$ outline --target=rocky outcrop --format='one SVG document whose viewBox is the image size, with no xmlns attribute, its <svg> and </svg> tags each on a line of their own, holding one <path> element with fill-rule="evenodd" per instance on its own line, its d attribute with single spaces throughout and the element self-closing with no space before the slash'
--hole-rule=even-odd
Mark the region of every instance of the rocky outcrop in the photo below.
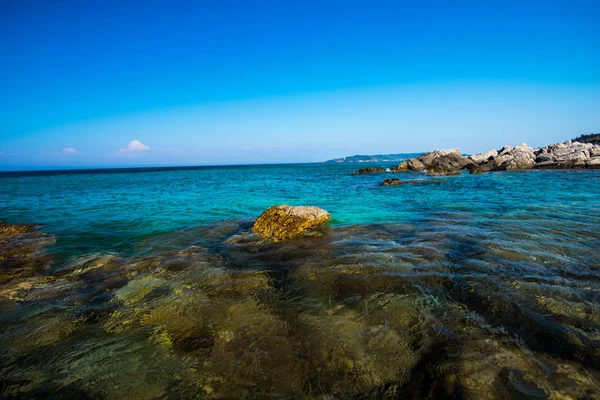
<svg viewBox="0 0 600 400">
<path fill-rule="evenodd" d="M 360 174 L 379 173 L 383 172 L 387 172 L 387 170 L 383 168 L 376 168 L 371 167 L 367 168 L 363 168 L 356 171 L 352 172 L 352 175 Z"/>
<path fill-rule="evenodd" d="M 320 208 L 312 206 L 298 206 L 280 205 L 271 207 L 260 215 L 252 227 L 253 231 L 265 238 L 275 241 L 279 241 L 291 238 L 300 235 L 305 231 L 322 225 L 330 220 L 330 216 L 328 212 Z"/>
<path fill-rule="evenodd" d="M 535 150 L 526 144 L 524 143 L 516 147 L 506 151 L 501 151 L 497 157 L 491 159 L 496 161 L 496 165 L 495 170 L 510 170 L 531 169 L 535 164 Z"/>
<path fill-rule="evenodd" d="M 489 171 L 518 170 L 523 170 L 535 168 L 545 168 L 549 169 L 562 168 L 600 168 L 600 145 L 589 143 L 584 143 L 568 141 L 567 142 L 555 144 L 537 149 L 532 148 L 526 144 L 522 144 L 516 147 L 506 146 L 499 150 L 491 150 L 485 153 L 470 156 L 469 159 L 475 163 L 475 165 L 467 166 L 471 173 L 483 173 Z"/>
<path fill-rule="evenodd" d="M 498 150 L 492 149 L 484 153 L 471 155 L 467 157 L 463 156 L 458 148 L 431 151 L 415 158 L 408 159 L 392 169 L 392 172 L 413 171 L 426 171 L 432 175 L 450 176 L 460 175 L 459 170 L 469 170 L 471 174 L 479 174 L 491 171 L 525 170 L 535 168 L 600 168 L 600 144 L 566 141 L 568 142 L 555 144 L 535 149 L 524 143 L 514 147 L 507 145 Z M 387 170 L 378 168 L 365 168 L 354 173 L 383 172 Z M 396 183 L 397 179 L 385 180 L 395 185 L 404 183 Z"/>
<path fill-rule="evenodd" d="M 536 152 L 536 168 L 562 168 L 596 166 L 600 160 L 600 145 L 596 145 L 591 143 L 569 142 L 561 143 L 543 147 Z"/>
<path fill-rule="evenodd" d="M 422 155 L 417 158 L 408 159 L 393 169 L 396 171 L 421 171 L 425 170 L 431 174 L 440 175 L 455 175 L 455 171 L 461 170 L 474 163 L 472 160 L 462 155 L 459 149 L 453 148 L 454 149 L 436 150 Z"/>
</svg>

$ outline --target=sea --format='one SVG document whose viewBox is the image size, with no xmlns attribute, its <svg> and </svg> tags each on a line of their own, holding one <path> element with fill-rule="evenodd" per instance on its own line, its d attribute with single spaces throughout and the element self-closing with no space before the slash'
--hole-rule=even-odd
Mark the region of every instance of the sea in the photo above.
<svg viewBox="0 0 600 400">
<path fill-rule="evenodd" d="M 0 398 L 97 399 L 265 398 L 282 399 L 445 399 L 600 399 L 600 170 L 527 170 L 446 177 L 414 172 L 351 175 L 358 167 L 394 167 L 389 164 L 303 164 L 0 173 L 0 220 L 13 224 L 37 224 L 45 240 L 24 237 L 24 245 L 36 251 L 30 263 L 18 270 L 0 256 Z M 265 241 L 250 231 L 253 221 L 268 207 L 281 204 L 318 206 L 330 212 L 331 222 L 300 237 L 280 242 Z M 387 177 L 418 181 L 398 186 L 380 186 Z M 0 239 L 0 250 L 14 245 Z"/>
</svg>

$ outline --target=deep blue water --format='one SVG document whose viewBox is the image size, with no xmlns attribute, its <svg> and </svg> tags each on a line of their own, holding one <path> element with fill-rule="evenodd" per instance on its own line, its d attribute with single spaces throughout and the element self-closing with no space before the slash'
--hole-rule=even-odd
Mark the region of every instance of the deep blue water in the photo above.
<svg viewBox="0 0 600 400">
<path fill-rule="evenodd" d="M 365 164 L 302 164 L 134 170 L 20 173 L 0 173 L 0 221 L 43 224 L 43 231 L 56 236 L 56 243 L 48 248 L 50 258 L 37 274 L 0 284 L 0 321 L 3 325 L 0 378 L 6 396 L 86 395 L 95 398 L 117 398 L 130 392 L 136 398 L 203 397 L 384 397 L 384 393 L 404 397 L 531 398 L 599 398 L 600 350 L 600 170 L 520 171 L 438 178 L 415 172 L 350 175 Z M 263 242 L 247 231 L 259 213 L 276 204 L 315 205 L 330 211 L 332 222 L 309 236 L 278 244 Z M 385 188 L 378 183 L 389 177 L 443 181 L 438 184 L 410 184 Z M 131 378 L 115 377 L 115 371 L 133 371 Z M 114 347 L 110 356 L 98 351 Z"/>
</svg>

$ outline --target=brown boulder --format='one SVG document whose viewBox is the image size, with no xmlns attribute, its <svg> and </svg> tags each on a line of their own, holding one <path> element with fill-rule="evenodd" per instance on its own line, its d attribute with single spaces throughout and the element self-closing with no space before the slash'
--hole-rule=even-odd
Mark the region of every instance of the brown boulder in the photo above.
<svg viewBox="0 0 600 400">
<path fill-rule="evenodd" d="M 421 171 L 425 169 L 426 167 L 419 159 L 415 158 L 411 158 L 402 162 L 402 163 L 393 169 L 396 171 L 408 171 L 406 170 L 415 171 Z"/>
<path fill-rule="evenodd" d="M 254 232 L 265 238 L 275 241 L 279 241 L 291 238 L 299 235 L 309 229 L 322 225 L 330 220 L 330 216 L 328 212 L 320 208 L 312 206 L 298 206 L 281 205 L 271 207 L 261 214 L 257 219 L 252 228 Z"/>
</svg>

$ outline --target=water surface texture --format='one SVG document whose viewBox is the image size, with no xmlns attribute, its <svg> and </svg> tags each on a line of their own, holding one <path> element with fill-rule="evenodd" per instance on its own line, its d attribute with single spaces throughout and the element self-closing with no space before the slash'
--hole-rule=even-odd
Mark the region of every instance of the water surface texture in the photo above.
<svg viewBox="0 0 600 400">
<path fill-rule="evenodd" d="M 358 165 L 313 164 L 120 171 L 0 174 L 0 219 L 13 223 L 43 224 L 44 239 L 30 237 L 22 242 L 39 252 L 36 261 L 17 271 L 5 264 L 0 271 L 0 398 L 309 398 L 458 398 L 491 399 L 523 398 L 576 399 L 600 398 L 600 170 L 524 171 L 433 178 L 419 173 L 349 175 Z M 332 222 L 302 237 L 279 243 L 264 242 L 248 230 L 255 218 L 268 207 L 276 204 L 315 205 L 330 211 Z M 441 180 L 437 183 L 381 187 L 378 182 L 391 177 Z"/>
</svg>

